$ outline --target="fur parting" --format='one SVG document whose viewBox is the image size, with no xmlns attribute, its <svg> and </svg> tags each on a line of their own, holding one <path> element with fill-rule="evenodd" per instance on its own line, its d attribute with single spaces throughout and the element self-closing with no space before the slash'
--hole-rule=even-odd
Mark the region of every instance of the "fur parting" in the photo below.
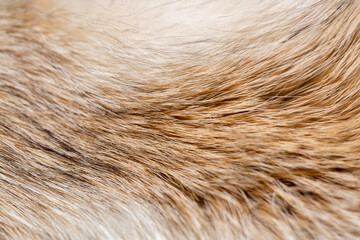
<svg viewBox="0 0 360 240">
<path fill-rule="evenodd" d="M 309 0 L 305 1 L 275 0 L 184 0 L 180 1 L 162 0 L 60 0 L 0 0 L 0 239 L 165 239 L 242 239 L 247 240 L 290 239 L 360 239 L 360 0 Z"/>
</svg>

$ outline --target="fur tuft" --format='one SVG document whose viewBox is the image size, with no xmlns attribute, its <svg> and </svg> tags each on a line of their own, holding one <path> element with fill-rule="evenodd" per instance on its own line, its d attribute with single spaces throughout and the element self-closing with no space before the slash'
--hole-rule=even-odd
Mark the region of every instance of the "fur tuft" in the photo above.
<svg viewBox="0 0 360 240">
<path fill-rule="evenodd" d="M 356 0 L 270 1 L 221 1 L 189 0 L 81 1 L 14 1 L 0 0 L 0 239 L 246 239 L 250 240 L 273 239 L 360 239 L 360 2 Z"/>
</svg>

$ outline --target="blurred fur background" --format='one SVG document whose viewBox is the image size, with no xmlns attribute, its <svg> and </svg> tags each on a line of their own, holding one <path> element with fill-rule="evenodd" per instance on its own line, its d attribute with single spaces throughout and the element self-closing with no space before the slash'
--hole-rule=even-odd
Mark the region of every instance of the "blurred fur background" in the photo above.
<svg viewBox="0 0 360 240">
<path fill-rule="evenodd" d="M 0 239 L 319 239 L 360 239 L 360 0 L 313 0 L 309 1 L 269 0 L 250 1 L 242 0 L 123 0 L 101 1 L 87 0 L 35 1 L 0 0 Z"/>
</svg>

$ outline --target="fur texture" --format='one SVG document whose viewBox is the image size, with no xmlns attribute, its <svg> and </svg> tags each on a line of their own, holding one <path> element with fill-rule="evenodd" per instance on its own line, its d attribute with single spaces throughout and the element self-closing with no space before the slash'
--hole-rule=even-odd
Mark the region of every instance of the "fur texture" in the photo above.
<svg viewBox="0 0 360 240">
<path fill-rule="evenodd" d="M 305 1 L 164 1 L 48 1 L 1 1 L 0 20 L 0 239 L 320 239 L 360 239 L 360 0 Z"/>
</svg>

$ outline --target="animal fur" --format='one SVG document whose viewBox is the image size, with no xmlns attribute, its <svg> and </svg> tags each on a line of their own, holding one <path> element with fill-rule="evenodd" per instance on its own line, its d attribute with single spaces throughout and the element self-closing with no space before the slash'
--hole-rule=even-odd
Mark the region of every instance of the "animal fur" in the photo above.
<svg viewBox="0 0 360 240">
<path fill-rule="evenodd" d="M 147 0 L 97 2 L 93 0 L 31 1 L 0 0 L 0 239 L 253 239 L 360 239 L 360 0 L 269 1 L 205 0 L 189 1 Z"/>
</svg>

